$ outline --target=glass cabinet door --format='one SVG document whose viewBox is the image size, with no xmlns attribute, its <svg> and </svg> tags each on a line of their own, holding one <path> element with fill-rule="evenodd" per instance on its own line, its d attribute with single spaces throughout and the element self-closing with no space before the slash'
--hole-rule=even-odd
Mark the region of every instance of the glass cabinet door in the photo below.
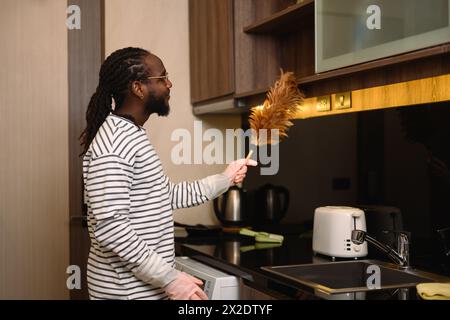
<svg viewBox="0 0 450 320">
<path fill-rule="evenodd" d="M 450 0 L 315 0 L 316 38 L 316 72 L 322 72 L 398 54 L 450 42 Z"/>
</svg>

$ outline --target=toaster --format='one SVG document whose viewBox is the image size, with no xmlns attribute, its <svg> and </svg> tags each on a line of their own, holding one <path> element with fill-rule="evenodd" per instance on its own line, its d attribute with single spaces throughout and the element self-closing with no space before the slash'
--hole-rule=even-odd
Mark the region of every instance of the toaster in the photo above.
<svg viewBox="0 0 450 320">
<path fill-rule="evenodd" d="M 366 224 L 364 211 L 357 208 L 337 206 L 318 207 L 314 214 L 313 239 L 313 250 L 314 254 L 320 254 L 336 258 L 355 258 L 367 256 L 368 251 L 366 242 L 360 245 L 354 244 L 351 240 L 351 236 L 352 230 L 357 229 L 366 231 Z"/>
</svg>

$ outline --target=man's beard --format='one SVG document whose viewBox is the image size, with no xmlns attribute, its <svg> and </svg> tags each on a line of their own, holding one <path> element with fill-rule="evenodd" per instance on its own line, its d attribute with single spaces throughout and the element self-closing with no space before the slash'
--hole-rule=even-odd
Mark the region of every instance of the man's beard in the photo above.
<svg viewBox="0 0 450 320">
<path fill-rule="evenodd" d="M 148 97 L 148 99 L 144 107 L 145 108 L 145 112 L 149 115 L 155 113 L 159 116 L 167 116 L 170 112 L 170 107 L 168 103 L 168 101 L 166 101 L 166 96 L 157 97 L 154 93 L 150 93 Z"/>
</svg>

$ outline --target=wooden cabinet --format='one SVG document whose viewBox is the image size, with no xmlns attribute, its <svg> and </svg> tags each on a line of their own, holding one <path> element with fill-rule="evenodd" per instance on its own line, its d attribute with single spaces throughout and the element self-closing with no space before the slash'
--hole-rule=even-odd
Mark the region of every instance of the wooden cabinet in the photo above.
<svg viewBox="0 0 450 320">
<path fill-rule="evenodd" d="M 286 71 L 293 71 L 299 80 L 300 88 L 305 94 L 310 104 L 306 113 L 311 116 L 334 114 L 334 111 L 319 114 L 314 112 L 317 97 L 350 91 L 352 93 L 363 89 L 384 87 L 395 84 L 403 83 L 405 88 L 410 87 L 411 81 L 437 77 L 450 74 L 450 43 L 317 74 L 315 72 L 315 33 L 314 0 L 190 0 L 192 100 L 194 104 L 206 104 L 225 97 L 233 99 L 235 106 L 240 106 L 239 111 L 244 112 L 253 106 L 262 103 L 269 88 L 279 76 L 281 68 Z M 365 106 L 361 105 L 354 109 L 342 111 L 347 112 L 362 110 Z M 411 83 L 419 89 L 429 84 Z M 387 107 L 381 102 L 373 108 Z M 439 86 L 441 87 L 447 83 L 445 78 Z M 407 100 L 413 105 L 416 100 Z M 404 95 L 410 94 L 405 91 Z M 446 95 L 441 96 L 446 99 Z"/>
<path fill-rule="evenodd" d="M 190 51 L 191 83 L 191 99 L 193 103 L 198 103 L 231 95 L 235 92 L 234 71 L 233 10 L 233 0 L 189 0 Z"/>
<path fill-rule="evenodd" d="M 190 55 L 191 83 L 191 102 L 195 105 L 201 105 L 251 93 L 257 88 L 266 90 L 279 74 L 280 65 L 278 60 L 279 52 L 274 36 L 268 35 L 255 36 L 246 33 L 242 30 L 255 20 L 278 11 L 292 3 L 292 0 L 282 0 L 278 1 L 270 0 L 259 1 L 249 0 L 189 0 Z"/>
</svg>

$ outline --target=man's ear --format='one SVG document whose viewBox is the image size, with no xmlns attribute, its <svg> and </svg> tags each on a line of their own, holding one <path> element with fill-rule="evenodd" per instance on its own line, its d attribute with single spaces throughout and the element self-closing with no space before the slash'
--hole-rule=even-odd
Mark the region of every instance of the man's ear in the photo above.
<svg viewBox="0 0 450 320">
<path fill-rule="evenodd" d="M 133 81 L 131 85 L 131 89 L 132 93 L 140 99 L 143 100 L 144 98 L 144 93 L 141 82 L 137 81 Z"/>
</svg>

